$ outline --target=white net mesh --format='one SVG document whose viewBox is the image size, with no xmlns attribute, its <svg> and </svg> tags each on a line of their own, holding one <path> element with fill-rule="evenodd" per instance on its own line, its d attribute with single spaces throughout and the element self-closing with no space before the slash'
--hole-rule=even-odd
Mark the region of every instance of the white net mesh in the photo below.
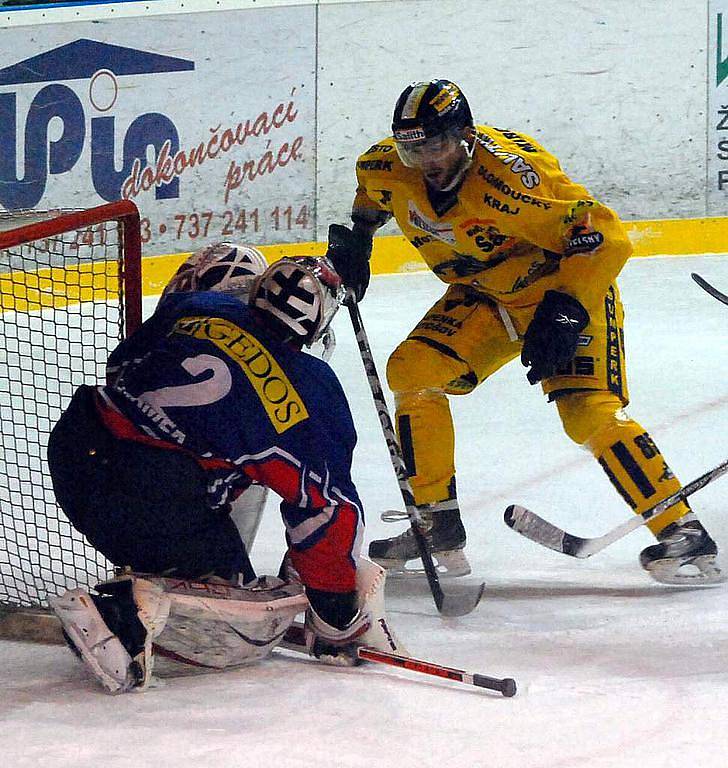
<svg viewBox="0 0 728 768">
<path fill-rule="evenodd" d="M 108 571 L 108 564 L 78 535 L 56 505 L 46 461 L 47 436 L 79 384 L 102 381 L 107 356 L 123 336 L 124 320 L 123 250 L 120 246 L 122 225 L 114 219 L 79 230 L 61 231 L 43 239 L 8 247 L 0 245 L 0 606 L 46 606 L 48 597 L 72 586 L 93 584 Z M 7 234 L 15 226 L 58 216 L 58 212 L 34 213 L 0 216 L 0 232 Z"/>
</svg>

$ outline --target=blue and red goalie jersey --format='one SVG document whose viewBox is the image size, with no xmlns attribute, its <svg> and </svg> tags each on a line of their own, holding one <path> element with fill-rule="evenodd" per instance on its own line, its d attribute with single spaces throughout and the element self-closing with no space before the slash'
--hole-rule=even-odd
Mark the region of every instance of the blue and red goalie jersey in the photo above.
<svg viewBox="0 0 728 768">
<path fill-rule="evenodd" d="M 356 434 L 347 400 L 336 376 L 325 362 L 280 342 L 253 310 L 223 293 L 173 293 L 161 301 L 154 315 L 112 353 L 107 365 L 107 385 L 100 388 L 100 409 L 106 424 L 117 436 L 151 443 L 163 448 L 191 452 L 209 473 L 208 491 L 211 508 L 223 508 L 229 499 L 254 481 L 267 486 L 282 497 L 281 507 L 292 562 L 306 586 L 326 591 L 347 592 L 355 589 L 355 562 L 360 552 L 364 513 L 350 473 Z"/>
</svg>

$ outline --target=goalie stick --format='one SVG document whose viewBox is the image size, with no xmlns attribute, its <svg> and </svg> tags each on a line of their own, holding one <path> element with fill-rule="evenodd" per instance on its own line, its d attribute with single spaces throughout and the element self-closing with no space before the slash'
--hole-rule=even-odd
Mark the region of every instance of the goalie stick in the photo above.
<svg viewBox="0 0 728 768">
<path fill-rule="evenodd" d="M 477 673 L 471 673 L 421 660 L 384 651 L 367 646 L 357 647 L 357 654 L 359 659 L 372 662 L 384 664 L 465 684 L 500 692 L 505 697 L 511 697 L 515 695 L 517 688 L 515 680 L 511 678 L 496 678 Z M 307 653 L 304 628 L 299 622 L 294 622 L 286 632 L 280 647 L 299 652 Z"/>
<path fill-rule="evenodd" d="M 426 538 L 422 531 L 423 520 L 414 502 L 414 498 L 404 461 L 384 396 L 374 360 L 358 307 L 353 295 L 349 294 L 346 301 L 362 361 L 388 449 L 393 468 L 398 481 L 405 507 L 432 594 L 438 611 L 445 616 L 461 616 L 469 613 L 476 607 L 482 596 L 485 583 L 464 588 L 456 593 L 445 593 L 442 588 Z"/>
<path fill-rule="evenodd" d="M 604 535 L 593 538 L 582 538 L 566 532 L 524 507 L 512 504 L 505 510 L 504 521 L 508 526 L 525 537 L 545 547 L 570 556 L 583 559 L 590 557 L 645 523 L 661 514 L 675 504 L 691 495 L 728 471 L 728 459 L 644 512 L 631 518 Z"/>
<path fill-rule="evenodd" d="M 717 289 L 696 273 L 691 273 L 692 279 L 702 288 L 708 293 L 722 303 L 728 305 L 728 296 Z"/>
</svg>

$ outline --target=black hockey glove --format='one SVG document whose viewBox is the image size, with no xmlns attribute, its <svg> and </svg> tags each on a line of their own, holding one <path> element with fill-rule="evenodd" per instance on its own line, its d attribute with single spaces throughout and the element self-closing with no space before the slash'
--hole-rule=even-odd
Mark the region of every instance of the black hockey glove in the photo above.
<svg viewBox="0 0 728 768">
<path fill-rule="evenodd" d="M 586 327 L 590 320 L 588 312 L 576 298 L 558 291 L 548 290 L 536 310 L 533 318 L 526 331 L 521 356 L 522 365 L 530 368 L 527 374 L 528 380 L 532 385 L 555 374 L 558 368 L 566 365 L 572 361 L 576 353 L 579 334 Z"/>
<path fill-rule="evenodd" d="M 370 274 L 370 268 L 369 261 L 372 249 L 372 236 L 356 226 L 351 229 L 341 224 L 330 224 L 328 235 L 328 247 L 326 255 L 331 261 L 346 287 L 353 291 L 357 302 L 361 301 L 369 284 Z"/>
<path fill-rule="evenodd" d="M 309 607 L 306 613 L 305 628 L 305 636 L 308 653 L 326 664 L 336 666 L 357 666 L 360 662 L 357 653 L 357 648 L 360 644 L 357 639 L 371 627 L 371 617 L 368 611 L 358 611 L 343 628 L 338 628 L 327 623 L 315 612 L 313 608 Z"/>
</svg>

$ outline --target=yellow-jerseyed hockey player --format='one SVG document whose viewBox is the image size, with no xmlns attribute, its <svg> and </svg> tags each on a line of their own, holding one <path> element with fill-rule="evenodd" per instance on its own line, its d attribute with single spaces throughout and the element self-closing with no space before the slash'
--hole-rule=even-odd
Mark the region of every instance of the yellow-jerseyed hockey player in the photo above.
<svg viewBox="0 0 728 768">
<path fill-rule="evenodd" d="M 408 85 L 396 103 L 391 136 L 374 143 L 357 161 L 358 185 L 352 211 L 353 228 L 332 224 L 329 231 L 329 256 L 359 301 L 368 286 L 373 233 L 392 217 L 447 289 L 388 359 L 387 378 L 396 400 L 396 424 L 417 504 L 430 527 L 428 535 L 434 555 L 450 575 L 464 575 L 470 570 L 464 551 L 466 536 L 456 498 L 453 425 L 448 396 L 469 394 L 489 376 L 520 354 L 531 385 L 540 381 L 544 392 L 555 403 L 568 437 L 592 452 L 623 499 L 638 514 L 681 488 L 649 433 L 623 411 L 628 402 L 623 341 L 623 311 L 615 279 L 631 253 L 631 244 L 617 215 L 565 175 L 556 158 L 530 137 L 515 131 L 474 124 L 468 102 L 456 84 L 445 79 Z M 648 524 L 659 541 L 641 552 L 640 563 L 658 580 L 673 583 L 718 581 L 717 546 L 684 501 Z M 396 537 L 371 542 L 369 556 L 394 571 L 419 555 L 410 530 Z"/>
</svg>

